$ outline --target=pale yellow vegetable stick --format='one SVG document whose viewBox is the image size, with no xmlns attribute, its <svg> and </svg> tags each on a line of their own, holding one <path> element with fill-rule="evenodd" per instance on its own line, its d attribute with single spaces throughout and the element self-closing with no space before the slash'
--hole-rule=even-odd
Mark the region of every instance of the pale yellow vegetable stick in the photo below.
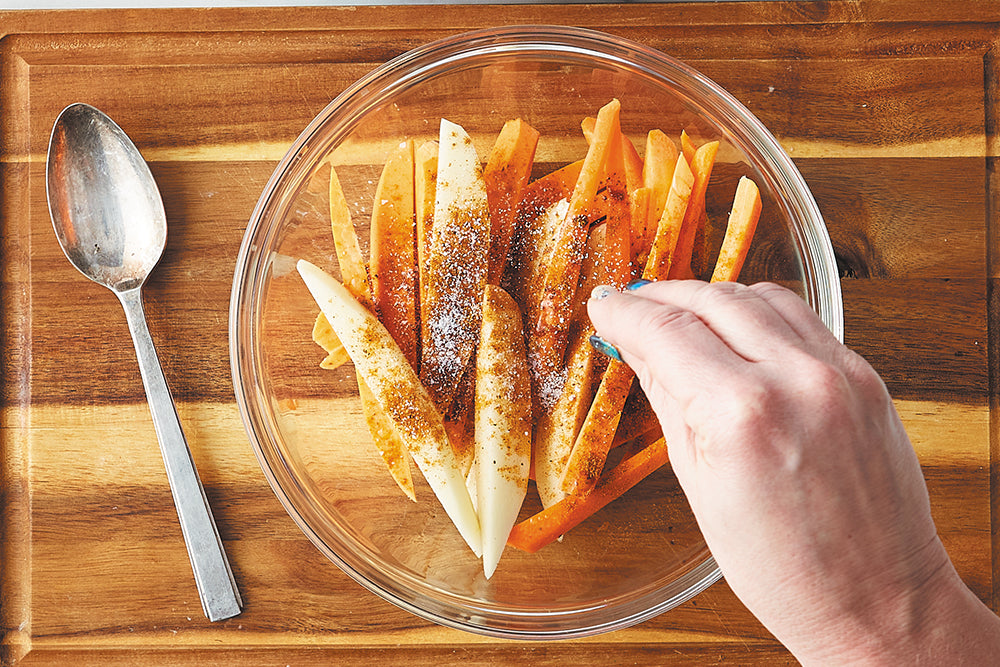
<svg viewBox="0 0 1000 667">
<path fill-rule="evenodd" d="M 483 541 L 483 568 L 487 580 L 493 575 L 501 556 L 526 494 L 531 457 L 532 412 L 529 371 L 519 308 L 512 298 L 499 287 L 487 284 L 484 292 L 482 328 L 476 359 L 475 430 L 478 508 Z"/>
<path fill-rule="evenodd" d="M 422 315 L 420 376 L 441 413 L 448 409 L 470 360 L 479 335 L 482 297 L 487 277 L 491 225 L 486 186 L 478 156 L 470 137 L 461 126 L 441 119 L 435 207 L 426 272 L 426 298 Z"/>
<path fill-rule="evenodd" d="M 482 540 L 479 521 L 466 486 L 464 477 L 447 437 L 442 416 L 406 358 L 387 330 L 370 311 L 358 302 L 343 285 L 314 265 L 301 259 L 297 264 L 299 273 L 347 350 L 372 394 L 392 421 L 396 432 L 406 444 L 410 454 L 463 538 L 477 556 L 482 553 Z"/>
</svg>

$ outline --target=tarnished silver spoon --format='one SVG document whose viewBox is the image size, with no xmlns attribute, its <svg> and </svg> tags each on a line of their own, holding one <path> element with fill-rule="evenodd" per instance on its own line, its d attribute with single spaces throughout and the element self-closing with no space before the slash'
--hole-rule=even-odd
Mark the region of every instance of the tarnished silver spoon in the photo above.
<svg viewBox="0 0 1000 667">
<path fill-rule="evenodd" d="M 47 171 L 47 198 L 55 232 L 68 259 L 83 275 L 113 291 L 122 304 L 135 347 L 141 373 L 176 509 L 204 611 L 211 621 L 222 620 L 240 614 L 242 602 L 161 367 L 145 319 L 140 288 L 162 255 L 166 240 L 166 219 L 160 194 L 146 162 L 123 130 L 101 111 L 84 104 L 73 104 L 62 111 L 53 127 L 48 150 Z"/>
</svg>

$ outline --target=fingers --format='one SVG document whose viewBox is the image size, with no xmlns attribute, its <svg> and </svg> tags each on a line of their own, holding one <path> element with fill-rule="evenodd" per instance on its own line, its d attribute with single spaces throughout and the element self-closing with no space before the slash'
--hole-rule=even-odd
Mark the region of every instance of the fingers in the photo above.
<svg viewBox="0 0 1000 667">
<path fill-rule="evenodd" d="M 746 361 L 709 328 L 703 320 L 690 310 L 670 303 L 661 303 L 635 293 L 623 293 L 608 289 L 588 302 L 588 311 L 596 330 L 602 338 L 618 348 L 624 361 L 631 366 L 648 392 L 656 385 L 682 406 L 687 405 L 708 387 L 723 387 L 743 371 Z"/>
<path fill-rule="evenodd" d="M 774 358 L 787 346 L 803 347 L 803 336 L 785 317 L 785 311 L 793 312 L 793 308 L 775 290 L 754 288 L 735 283 L 720 283 L 710 284 L 698 281 L 662 281 L 643 285 L 635 289 L 631 294 L 674 308 L 689 311 L 702 320 L 708 329 L 738 355 L 749 361 L 760 361 Z M 782 308 L 776 308 L 769 299 L 776 301 Z M 798 297 L 789 292 L 792 297 L 801 301 Z"/>
</svg>

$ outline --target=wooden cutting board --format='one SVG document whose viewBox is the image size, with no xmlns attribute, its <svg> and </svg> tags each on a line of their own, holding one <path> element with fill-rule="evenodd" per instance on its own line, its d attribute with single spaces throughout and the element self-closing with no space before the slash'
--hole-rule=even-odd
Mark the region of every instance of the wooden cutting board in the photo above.
<svg viewBox="0 0 1000 667">
<path fill-rule="evenodd" d="M 685 605 L 633 628 L 576 642 L 526 643 L 489 639 L 431 625 L 365 591 L 324 558 L 297 529 L 269 489 L 248 444 L 232 396 L 227 347 L 227 308 L 236 252 L 251 210 L 274 166 L 303 127 L 342 89 L 378 64 L 416 45 L 463 30 L 514 23 L 578 24 L 625 36 L 685 60 L 729 89 L 770 127 L 805 175 L 826 218 L 843 277 L 847 343 L 875 364 L 894 396 L 923 464 L 941 536 L 964 579 L 981 598 L 995 605 L 997 557 L 991 467 L 997 456 L 996 409 L 996 219 L 997 38 L 1000 3 L 897 2 L 476 6 L 0 12 L 0 298 L 2 342 L 0 653 L 3 664 L 408 664 L 647 664 L 678 660 L 787 663 L 793 660 L 721 582 Z M 77 275 L 56 246 L 45 202 L 44 159 L 51 124 L 62 107 L 77 100 L 94 104 L 116 118 L 143 151 L 161 188 L 171 227 L 167 251 L 145 294 L 150 326 L 247 606 L 243 615 L 216 625 L 206 621 L 198 603 L 123 317 L 113 295 Z"/>
</svg>

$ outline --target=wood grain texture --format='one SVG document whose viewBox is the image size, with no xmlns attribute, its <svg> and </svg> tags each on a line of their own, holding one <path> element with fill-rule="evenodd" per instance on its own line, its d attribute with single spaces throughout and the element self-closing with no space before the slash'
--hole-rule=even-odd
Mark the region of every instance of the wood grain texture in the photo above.
<svg viewBox="0 0 1000 667">
<path fill-rule="evenodd" d="M 693 663 L 795 664 L 722 582 L 682 606 L 630 629 L 583 640 L 526 644 L 480 637 L 432 625 L 372 595 L 333 565 L 305 538 L 271 491 L 244 434 L 233 396 L 227 347 L 228 305 L 236 253 L 247 221 L 273 168 L 302 128 L 340 91 L 377 65 L 417 45 L 471 28 L 514 23 L 581 24 L 639 41 L 688 62 L 727 88 L 773 131 L 807 180 L 827 221 L 842 277 L 848 344 L 868 358 L 887 381 L 924 468 L 941 536 L 963 578 L 981 598 L 993 604 L 997 596 L 1000 458 L 997 401 L 997 141 L 997 40 L 1000 3 L 863 1 L 857 2 L 761 2 L 571 6 L 563 5 L 0 12 L 0 371 L 0 664 L 438 665 L 443 663 L 560 665 Z M 57 247 L 45 203 L 44 160 L 50 126 L 61 108 L 74 101 L 91 102 L 115 118 L 142 149 L 160 186 L 171 225 L 167 251 L 145 292 L 150 326 L 247 606 L 242 616 L 217 625 L 202 618 L 123 317 L 114 296 L 76 274 Z M 297 380 L 295 397 L 305 407 L 350 391 L 351 372 L 332 377 L 318 370 Z M 308 340 L 275 363 L 316 351 Z M 313 314 L 291 312 L 281 326 L 296 326 Z"/>
</svg>

